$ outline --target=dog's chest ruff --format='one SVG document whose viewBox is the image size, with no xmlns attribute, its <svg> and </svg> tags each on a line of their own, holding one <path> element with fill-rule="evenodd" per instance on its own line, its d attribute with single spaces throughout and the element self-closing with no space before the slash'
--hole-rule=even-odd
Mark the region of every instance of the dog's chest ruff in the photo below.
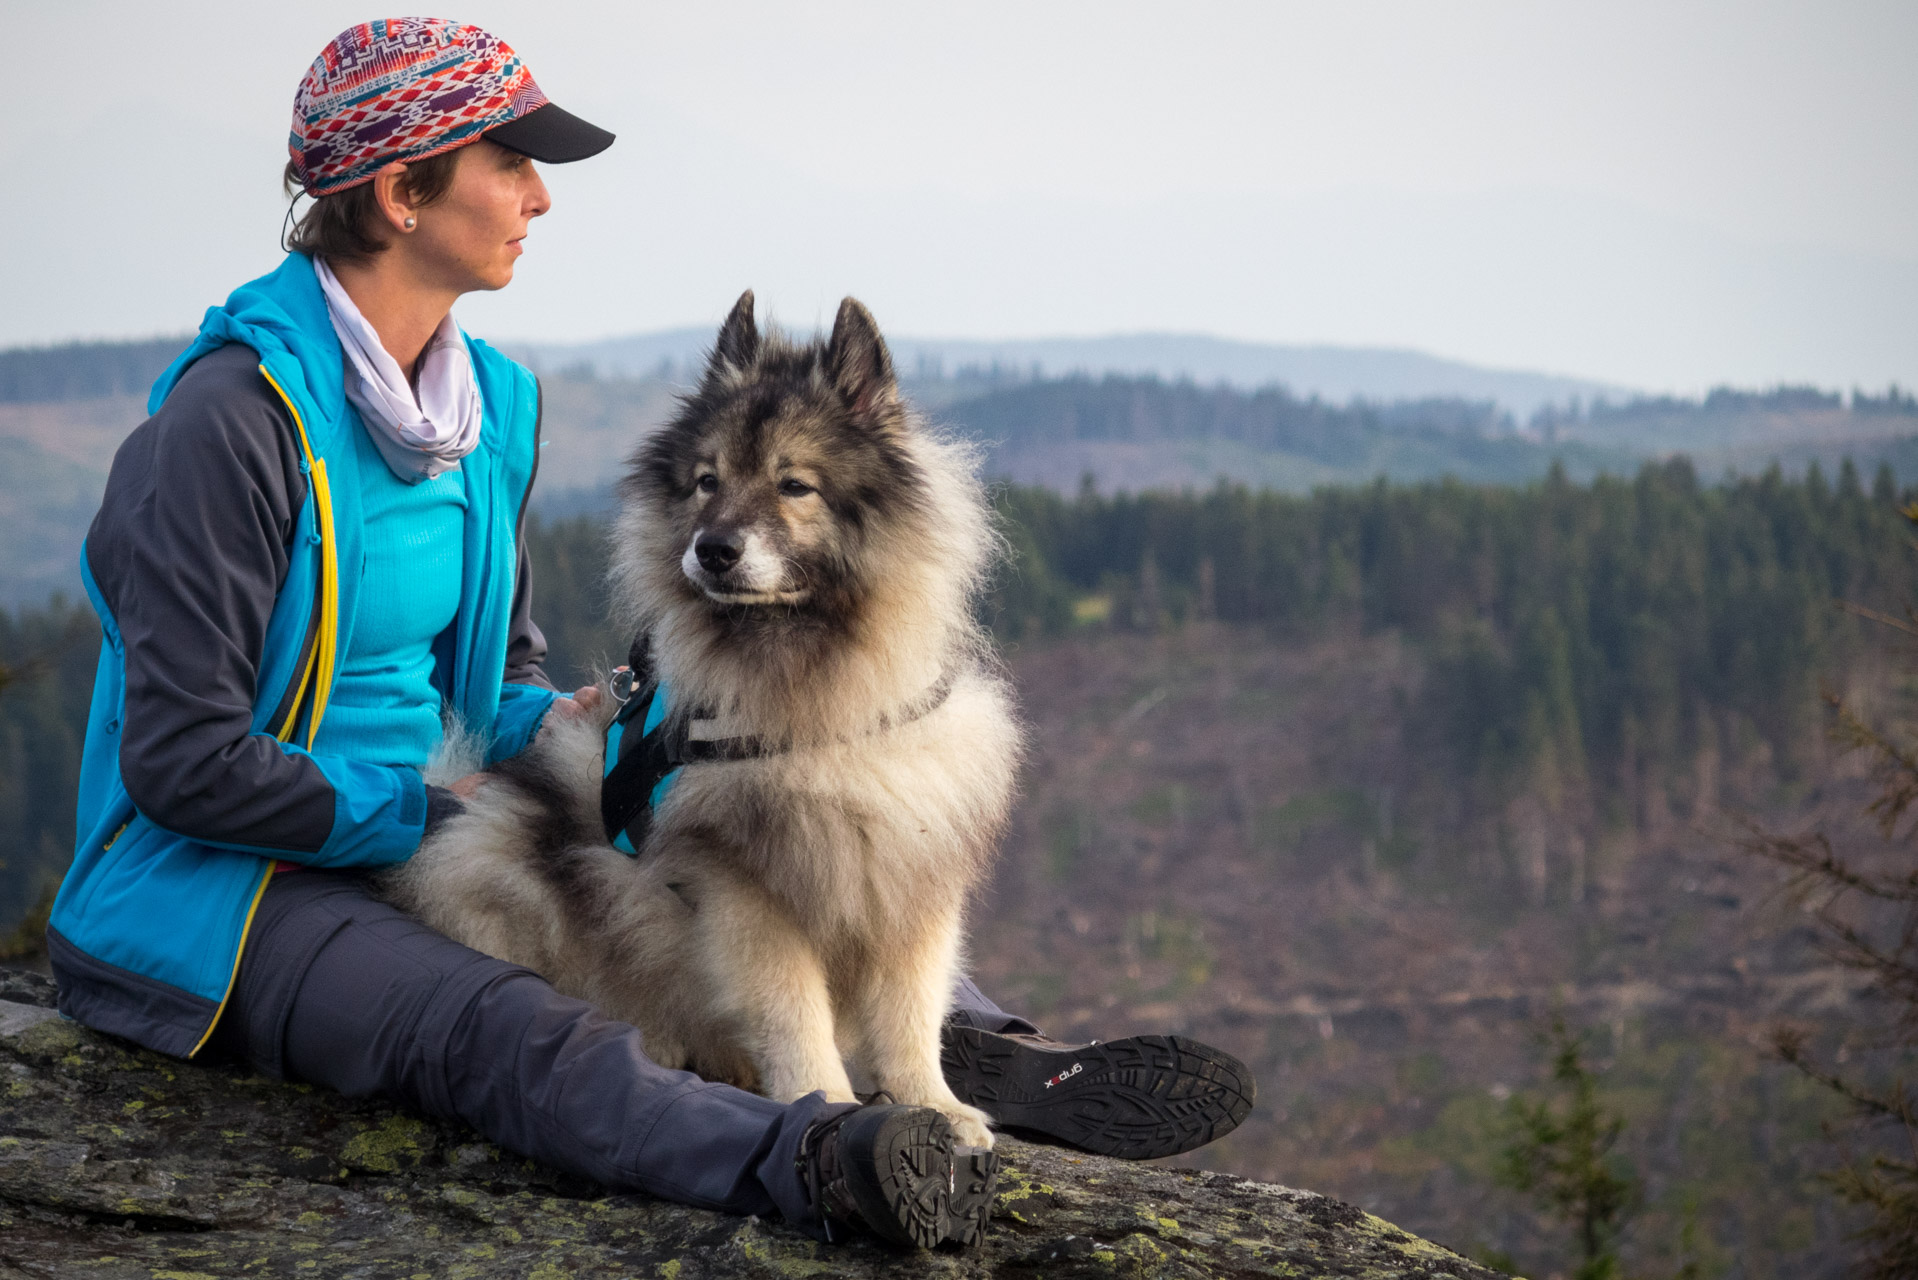
<svg viewBox="0 0 1918 1280">
<path fill-rule="evenodd" d="M 732 727 L 701 708 L 688 715 L 672 715 L 669 691 L 651 670 L 643 645 L 635 645 L 633 664 L 615 670 L 611 690 L 621 707 L 607 730 L 601 791 L 601 813 L 609 843 L 631 856 L 642 850 L 653 814 L 687 764 L 743 761 L 779 755 L 791 750 L 790 744 L 755 735 L 728 732 Z M 877 735 L 925 717 L 947 701 L 958 675 L 949 669 L 927 692 L 897 711 L 881 716 L 870 732 Z"/>
</svg>

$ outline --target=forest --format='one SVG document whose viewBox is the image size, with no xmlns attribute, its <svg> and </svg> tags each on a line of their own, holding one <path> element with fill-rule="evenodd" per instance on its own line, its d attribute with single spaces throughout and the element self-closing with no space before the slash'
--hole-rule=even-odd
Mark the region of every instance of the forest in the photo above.
<svg viewBox="0 0 1918 1280">
<path fill-rule="evenodd" d="M 1039 487 L 1000 487 L 996 500 L 1009 553 L 985 607 L 994 632 L 1011 648 L 1077 629 L 1162 629 L 1207 619 L 1297 637 L 1401 632 L 1430 665 L 1417 702 L 1403 711 L 1432 768 L 1406 785 L 1454 797 L 1442 825 L 1461 838 L 1522 793 L 1549 794 L 1551 812 L 1600 830 L 1697 805 L 1697 757 L 1764 758 L 1786 784 L 1818 748 L 1818 686 L 1843 670 L 1858 638 L 1836 599 L 1894 609 L 1909 578 L 1897 487 L 1885 469 L 1867 490 L 1849 465 L 1831 482 L 1815 467 L 1800 481 L 1771 472 L 1724 486 L 1704 486 L 1683 459 L 1579 486 L 1559 472 L 1525 488 L 1379 484 L 1294 497 L 1224 485 L 1205 493 L 1065 497 Z M 20 676 L 0 704 L 0 847 L 11 851 L 0 875 L 0 915 L 19 915 L 64 862 L 73 838 L 73 779 L 99 633 L 83 603 L 0 612 L 0 659 Z M 545 522 L 529 521 L 537 613 L 549 640 L 555 679 L 576 681 L 626 648 L 600 621 L 601 524 L 592 515 Z"/>
<path fill-rule="evenodd" d="M 1047 489 L 1003 486 L 995 494 L 1008 555 L 985 606 L 992 629 L 1011 650 L 1084 628 L 1153 632 L 1207 619 L 1296 639 L 1400 633 L 1428 665 L 1418 698 L 1402 712 L 1428 768 L 1403 786 L 1447 800 L 1425 807 L 1439 849 L 1471 835 L 1522 795 L 1545 796 L 1550 814 L 1593 831 L 1646 824 L 1704 803 L 1697 760 L 1765 760 L 1768 774 L 1788 785 L 1819 751 L 1817 689 L 1845 668 L 1857 645 L 1856 623 L 1835 601 L 1895 611 L 1910 578 L 1900 494 L 1888 469 L 1867 489 L 1849 464 L 1831 481 L 1815 466 L 1798 481 L 1773 471 L 1724 485 L 1703 485 L 1683 459 L 1645 466 L 1636 476 L 1573 484 L 1559 471 L 1523 488 L 1384 484 L 1294 496 L 1224 485 L 1206 493 L 1063 497 Z M 72 837 L 72 795 L 98 632 L 84 603 L 0 613 L 0 659 L 17 677 L 0 704 L 0 917 L 17 917 L 64 864 Z M 537 608 L 557 681 L 579 681 L 627 647 L 601 620 L 602 526 L 594 516 L 529 523 Z"/>
</svg>

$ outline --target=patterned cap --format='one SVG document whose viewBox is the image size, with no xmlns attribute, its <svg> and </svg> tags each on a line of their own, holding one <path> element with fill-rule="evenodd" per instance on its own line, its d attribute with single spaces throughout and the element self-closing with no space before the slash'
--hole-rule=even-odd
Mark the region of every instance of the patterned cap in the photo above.
<svg viewBox="0 0 1918 1280">
<path fill-rule="evenodd" d="M 302 79 L 295 99 L 289 148 L 307 195 L 318 197 L 359 185 L 391 162 L 417 160 L 464 146 L 489 129 L 523 118 L 549 102 L 516 53 L 501 40 L 478 27 L 435 18 L 393 18 L 358 25 L 341 33 L 326 46 Z"/>
</svg>

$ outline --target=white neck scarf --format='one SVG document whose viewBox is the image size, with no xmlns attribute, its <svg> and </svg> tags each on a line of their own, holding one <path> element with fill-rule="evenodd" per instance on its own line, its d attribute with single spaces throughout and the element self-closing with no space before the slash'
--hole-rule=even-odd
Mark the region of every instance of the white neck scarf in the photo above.
<svg viewBox="0 0 1918 1280">
<path fill-rule="evenodd" d="M 455 468 L 478 444 L 482 419 L 482 403 L 467 347 L 450 314 L 442 321 L 419 358 L 417 369 L 417 396 L 396 362 L 323 260 L 314 258 L 314 269 L 327 303 L 329 316 L 346 355 L 345 392 L 391 471 L 408 484 L 432 478 Z"/>
</svg>

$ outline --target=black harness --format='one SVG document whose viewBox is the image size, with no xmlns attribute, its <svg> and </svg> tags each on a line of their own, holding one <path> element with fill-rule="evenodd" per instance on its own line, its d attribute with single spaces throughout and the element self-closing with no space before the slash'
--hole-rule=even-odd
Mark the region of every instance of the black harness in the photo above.
<svg viewBox="0 0 1918 1280">
<path fill-rule="evenodd" d="M 608 728 L 600 806 L 608 840 L 623 851 L 637 855 L 643 848 L 660 785 L 686 764 L 737 761 L 777 756 L 791 749 L 791 743 L 754 735 L 711 737 L 714 712 L 701 708 L 688 715 L 662 713 L 655 722 L 652 710 L 662 691 L 646 635 L 635 639 L 627 665 L 614 670 L 611 685 L 612 696 L 622 705 Z M 944 703 L 958 677 L 948 669 L 926 693 L 895 713 L 883 714 L 871 732 L 882 733 L 926 716 Z"/>
</svg>

